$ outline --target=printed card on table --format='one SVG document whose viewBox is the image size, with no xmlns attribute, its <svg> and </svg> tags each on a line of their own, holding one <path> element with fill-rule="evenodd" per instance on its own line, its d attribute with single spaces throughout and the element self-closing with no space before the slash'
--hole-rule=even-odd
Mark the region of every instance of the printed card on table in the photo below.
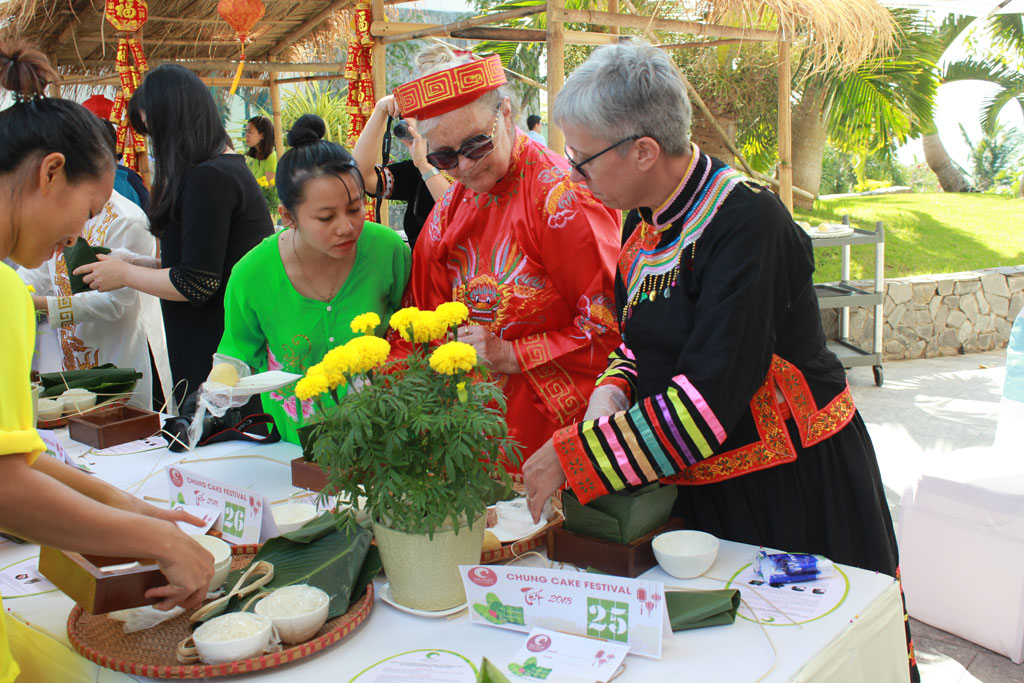
<svg viewBox="0 0 1024 683">
<path fill-rule="evenodd" d="M 476 623 L 527 632 L 536 627 L 597 638 L 628 645 L 631 653 L 656 658 L 661 656 L 662 638 L 667 620 L 662 582 L 572 571 L 509 566 L 469 565 L 460 567 L 468 600 L 471 620 Z"/>
<path fill-rule="evenodd" d="M 167 467 L 168 484 L 172 506 L 187 505 L 213 509 L 219 513 L 220 518 L 214 526 L 229 541 L 240 544 L 251 544 L 277 535 L 277 528 L 270 510 L 270 504 L 264 496 L 251 490 L 211 479 L 179 466 Z"/>
<path fill-rule="evenodd" d="M 552 683 L 593 683 L 597 681 L 609 681 L 615 674 L 629 650 L 628 645 L 536 628 L 531 631 L 527 640 L 513 659 L 504 667 L 503 673 L 511 674 L 511 679 L 543 680 Z"/>
</svg>

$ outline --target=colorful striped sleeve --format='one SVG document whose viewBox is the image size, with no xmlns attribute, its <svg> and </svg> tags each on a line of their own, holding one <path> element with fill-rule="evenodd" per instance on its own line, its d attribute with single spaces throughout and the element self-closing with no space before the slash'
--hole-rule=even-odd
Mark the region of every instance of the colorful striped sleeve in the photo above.
<svg viewBox="0 0 1024 683">
<path fill-rule="evenodd" d="M 599 376 L 596 382 L 596 386 L 609 384 L 617 387 L 623 391 L 631 403 L 635 394 L 637 373 L 634 355 L 623 342 L 621 345 L 609 354 L 607 369 Z"/>
<path fill-rule="evenodd" d="M 676 375 L 666 391 L 644 399 L 627 410 L 594 420 L 582 422 L 557 431 L 554 436 L 554 445 L 568 481 L 582 504 L 605 494 L 669 477 L 712 456 L 726 439 L 726 433 L 719 420 L 701 394 L 685 375 Z"/>
</svg>

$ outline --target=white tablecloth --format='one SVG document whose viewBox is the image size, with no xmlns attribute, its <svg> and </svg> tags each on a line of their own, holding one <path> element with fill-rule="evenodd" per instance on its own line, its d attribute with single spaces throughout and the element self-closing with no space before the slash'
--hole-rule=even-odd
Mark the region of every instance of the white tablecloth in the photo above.
<svg viewBox="0 0 1024 683">
<path fill-rule="evenodd" d="M 629 656 L 619 681 L 645 683 L 673 679 L 697 681 L 907 681 L 907 663 L 899 588 L 891 577 L 849 567 L 841 567 L 849 579 L 849 591 L 837 610 L 809 624 L 760 626 L 739 617 L 733 625 L 666 634 L 661 660 Z M 378 599 L 369 617 L 353 634 L 322 653 L 274 670 L 244 676 L 262 681 L 344 682 L 371 665 L 393 654 L 421 648 L 453 650 L 477 664 L 485 655 L 495 659 L 513 656 L 525 639 L 521 633 L 471 624 L 466 611 L 447 619 L 430 619 L 404 614 Z M 96 456 L 75 444 L 71 454 L 83 458 L 101 477 L 140 496 L 165 499 L 168 491 L 163 468 L 177 462 L 208 476 L 242 483 L 276 501 L 298 492 L 290 485 L 289 461 L 298 455 L 298 448 L 289 444 L 258 445 L 232 441 L 180 455 L 161 450 L 122 456 Z M 19 682 L 125 681 L 146 680 L 103 669 L 72 653 L 66 633 L 66 622 L 73 603 L 59 591 L 37 596 L 4 599 L 14 653 L 25 672 Z M 717 589 L 753 558 L 755 547 L 724 541 L 715 563 L 703 578 L 679 581 L 654 567 L 644 577 L 665 582 L 666 588 Z M 38 554 L 38 547 L 0 543 L 0 568 Z"/>
</svg>

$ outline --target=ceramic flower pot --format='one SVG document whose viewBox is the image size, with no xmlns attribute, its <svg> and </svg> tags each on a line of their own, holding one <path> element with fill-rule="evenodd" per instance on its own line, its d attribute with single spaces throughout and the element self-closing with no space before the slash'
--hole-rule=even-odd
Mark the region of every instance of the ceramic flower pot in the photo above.
<svg viewBox="0 0 1024 683">
<path fill-rule="evenodd" d="M 375 522 L 373 528 L 392 596 L 395 601 L 412 609 L 436 611 L 452 608 L 465 602 L 466 598 L 458 565 L 479 564 L 487 516 L 480 516 L 471 528 L 464 524 L 457 535 L 452 529 L 437 531 L 431 540 L 428 536 L 400 532 Z"/>
</svg>

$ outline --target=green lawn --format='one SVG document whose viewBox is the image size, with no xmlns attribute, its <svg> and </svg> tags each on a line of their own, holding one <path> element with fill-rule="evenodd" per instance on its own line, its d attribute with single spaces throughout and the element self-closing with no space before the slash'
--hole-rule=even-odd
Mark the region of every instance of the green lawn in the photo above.
<svg viewBox="0 0 1024 683">
<path fill-rule="evenodd" d="M 957 272 L 991 267 L 1024 265 L 1024 200 L 1006 196 L 983 194 L 910 194 L 842 199 L 819 203 L 814 211 L 796 210 L 796 218 L 816 225 L 822 222 L 840 222 L 843 215 L 848 213 L 853 226 L 873 230 L 876 221 L 882 221 L 885 229 L 885 277 L 890 278 L 927 274 Z M 840 280 L 840 248 L 820 248 L 815 250 L 816 267 L 815 282 Z M 874 275 L 874 245 L 851 247 L 851 279 L 871 279 Z"/>
</svg>

